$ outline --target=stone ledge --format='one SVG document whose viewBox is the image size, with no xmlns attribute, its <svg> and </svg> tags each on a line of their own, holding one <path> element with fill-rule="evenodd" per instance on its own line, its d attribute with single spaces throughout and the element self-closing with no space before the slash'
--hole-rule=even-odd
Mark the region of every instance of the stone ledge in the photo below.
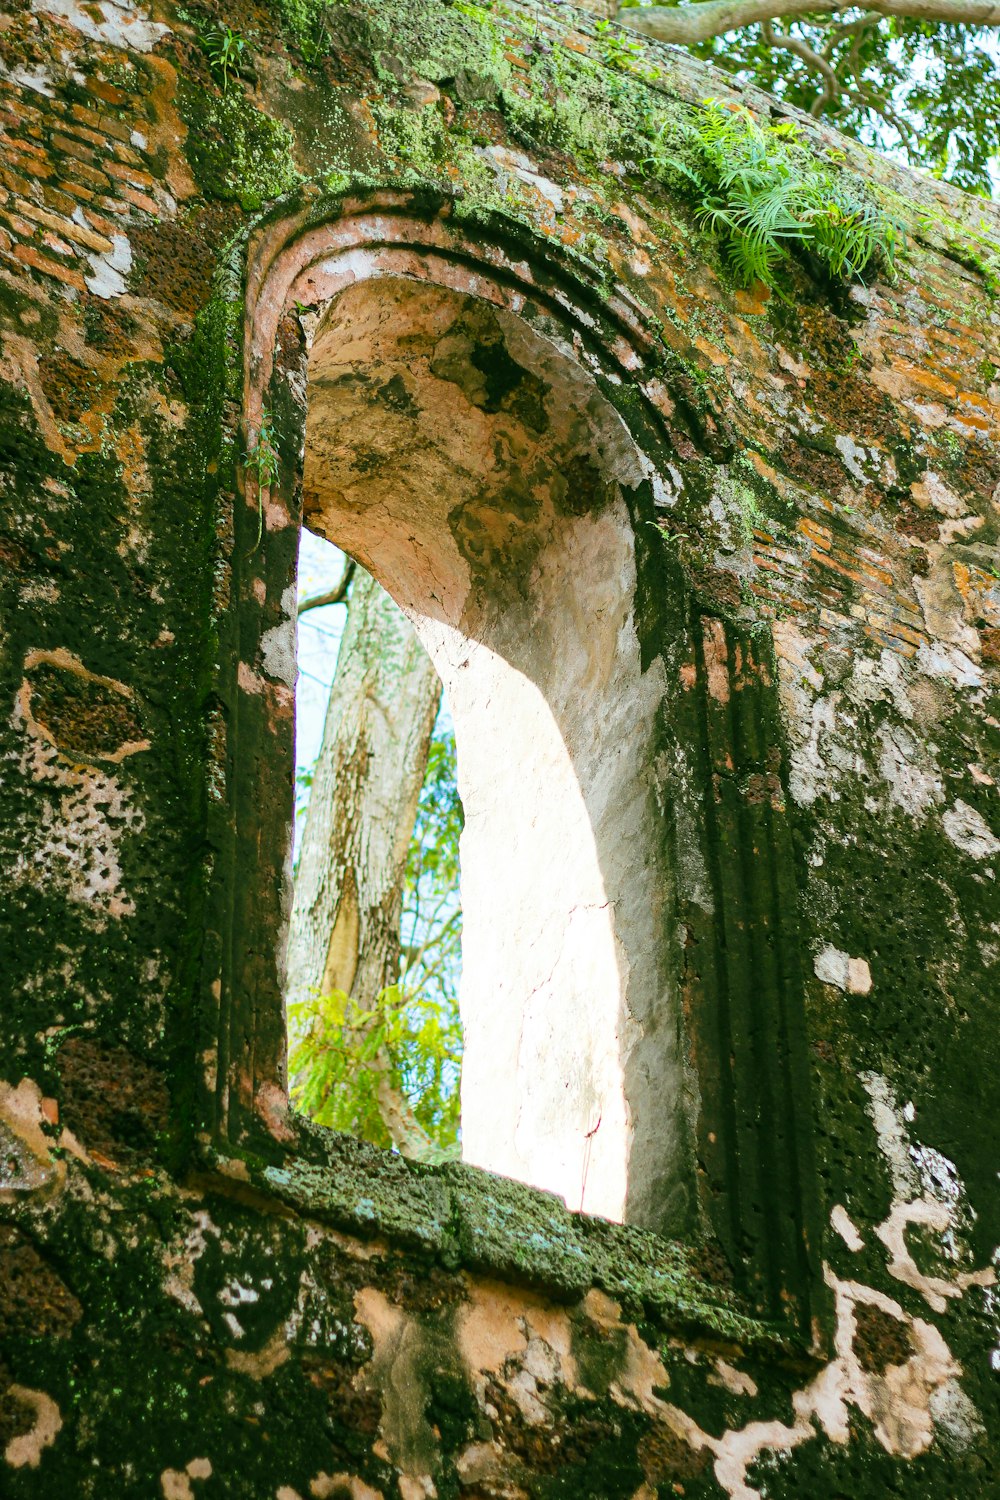
<svg viewBox="0 0 1000 1500">
<path fill-rule="evenodd" d="M 736 1294 L 709 1282 L 698 1270 L 699 1244 L 686 1245 L 640 1228 L 569 1211 L 558 1196 L 464 1164 L 424 1165 L 335 1131 L 309 1125 L 301 1132 L 308 1155 L 289 1154 L 277 1162 L 208 1150 L 203 1164 L 215 1176 L 254 1189 L 301 1215 L 367 1239 L 379 1236 L 451 1269 L 462 1268 L 532 1289 L 561 1301 L 574 1301 L 597 1288 L 620 1302 L 625 1316 L 679 1332 L 709 1347 L 726 1351 L 753 1351 L 810 1366 L 817 1356 L 795 1332 L 755 1317 Z"/>
</svg>

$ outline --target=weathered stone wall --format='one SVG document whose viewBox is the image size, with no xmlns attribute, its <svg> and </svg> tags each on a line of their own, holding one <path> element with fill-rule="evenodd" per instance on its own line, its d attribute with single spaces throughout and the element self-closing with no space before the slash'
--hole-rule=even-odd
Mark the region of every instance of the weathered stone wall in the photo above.
<svg viewBox="0 0 1000 1500">
<path fill-rule="evenodd" d="M 569 7 L 430 3 L 157 6 L 29 0 L 0 16 L 0 560 L 0 886 L 3 903 L 0 1036 L 0 1494 L 138 1497 L 701 1496 L 991 1496 L 996 1477 L 997 971 L 1000 358 L 995 209 L 902 173 L 803 121 L 809 139 L 883 185 L 908 232 L 895 279 L 835 288 L 804 257 L 789 262 L 783 297 L 738 288 L 686 204 L 646 166 L 657 129 L 703 96 L 735 97 L 724 79 L 656 48 L 620 49 Z M 656 783 L 664 817 L 663 944 L 682 1006 L 685 1086 L 699 1199 L 685 1244 L 567 1212 L 553 1199 L 466 1168 L 422 1169 L 296 1125 L 284 1109 L 278 972 L 293 703 L 283 652 L 301 501 L 305 322 L 351 281 L 387 273 L 469 288 L 576 357 L 656 468 L 632 504 L 642 665 L 664 664 Z M 271 484 L 248 462 L 267 410 L 281 469 Z M 247 38 L 237 73 L 208 65 L 221 23 Z"/>
</svg>

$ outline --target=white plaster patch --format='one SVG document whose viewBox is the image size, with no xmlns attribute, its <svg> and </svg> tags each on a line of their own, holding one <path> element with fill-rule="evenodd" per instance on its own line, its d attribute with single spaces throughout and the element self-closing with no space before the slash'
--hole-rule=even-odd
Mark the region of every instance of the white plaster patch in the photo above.
<svg viewBox="0 0 1000 1500">
<path fill-rule="evenodd" d="M 113 46 L 146 53 L 150 51 L 162 37 L 170 33 L 170 28 L 164 24 L 151 21 L 137 8 L 123 0 L 97 0 L 86 5 L 78 0 L 32 0 L 31 8 L 34 13 L 54 15 L 65 21 L 84 36 Z"/>
<path fill-rule="evenodd" d="M 849 1250 L 856 1253 L 864 1248 L 864 1241 L 843 1205 L 835 1204 L 831 1210 L 830 1217 L 831 1226 L 839 1235 Z"/>
<path fill-rule="evenodd" d="M 39 1466 L 43 1450 L 53 1444 L 63 1424 L 59 1408 L 47 1393 L 12 1384 L 8 1389 L 8 1395 L 34 1409 L 35 1423 L 29 1431 L 11 1439 L 4 1452 L 5 1463 L 15 1468 L 26 1467 L 35 1468 Z"/>
<path fill-rule="evenodd" d="M 920 1191 L 919 1178 L 910 1154 L 908 1137 L 892 1091 L 885 1076 L 872 1070 L 860 1074 L 860 1080 L 869 1096 L 868 1112 L 874 1124 L 878 1144 L 890 1168 L 894 1197 L 905 1200 L 915 1197 Z"/>
<path fill-rule="evenodd" d="M 0 77 L 18 86 L 25 88 L 49 98 L 54 97 L 55 91 L 50 85 L 50 78 L 41 66 L 33 70 L 19 64 L 10 69 L 0 62 Z"/>
<path fill-rule="evenodd" d="M 1000 851 L 1000 840 L 993 833 L 989 826 L 978 812 L 963 801 L 958 800 L 942 813 L 942 823 L 946 834 L 953 844 L 963 852 L 978 860 L 986 859 Z"/>
<path fill-rule="evenodd" d="M 112 236 L 112 249 L 108 251 L 87 251 L 87 258 L 91 266 L 91 274 L 84 278 L 88 289 L 97 296 L 106 300 L 123 295 L 126 289 L 126 277 L 132 266 L 132 256 L 130 244 L 126 236 L 118 234 Z"/>
<path fill-rule="evenodd" d="M 911 816 L 922 817 L 928 809 L 942 801 L 944 795 L 942 778 L 936 766 L 921 765 L 918 758 L 922 752 L 917 739 L 903 726 L 882 725 L 877 734 L 880 744 L 879 769 L 888 789 L 890 800 Z"/>
<path fill-rule="evenodd" d="M 821 981 L 849 993 L 867 995 L 872 989 L 872 977 L 867 961 L 859 957 L 853 957 L 831 945 L 827 945 L 814 957 L 814 972 Z"/>
<path fill-rule="evenodd" d="M 932 508 L 944 516 L 953 518 L 965 515 L 969 507 L 955 494 L 935 471 L 927 469 L 920 480 L 911 484 L 911 493 L 919 505 Z"/>
<path fill-rule="evenodd" d="M 885 1221 L 874 1229 L 889 1254 L 888 1273 L 920 1293 L 934 1311 L 944 1312 L 950 1299 L 961 1296 L 969 1286 L 989 1287 L 996 1283 L 993 1266 L 948 1277 L 925 1274 L 917 1265 L 906 1241 L 906 1228 L 912 1224 L 932 1230 L 941 1238 L 941 1254 L 952 1261 L 959 1255 L 956 1234 L 961 1218 L 964 1189 L 953 1163 L 932 1148 L 911 1144 L 906 1123 L 916 1117 L 912 1105 L 901 1111 L 887 1079 L 876 1071 L 859 1075 L 869 1097 L 869 1113 L 875 1126 L 878 1143 L 889 1166 L 893 1187 L 893 1204 Z"/>
<path fill-rule="evenodd" d="M 982 686 L 982 671 L 959 647 L 943 642 L 935 641 L 930 643 L 923 643 L 919 646 L 915 660 L 917 668 L 927 676 L 945 680 L 960 688 L 978 688 Z"/>
<path fill-rule="evenodd" d="M 848 435 L 838 435 L 835 440 L 835 445 L 840 453 L 843 463 L 851 475 L 863 485 L 868 482 L 869 477 L 862 466 L 868 459 L 868 451 Z"/>
<path fill-rule="evenodd" d="M 930 1398 L 930 1412 L 936 1427 L 950 1439 L 952 1446 L 963 1452 L 987 1431 L 974 1404 L 962 1389 L 957 1380 L 952 1379 L 935 1389 Z"/>
<path fill-rule="evenodd" d="M 502 172 L 509 172 L 534 189 L 548 202 L 557 215 L 564 213 L 566 192 L 539 172 L 536 165 L 524 153 L 499 146 L 491 146 L 477 153 L 493 161 Z"/>
</svg>

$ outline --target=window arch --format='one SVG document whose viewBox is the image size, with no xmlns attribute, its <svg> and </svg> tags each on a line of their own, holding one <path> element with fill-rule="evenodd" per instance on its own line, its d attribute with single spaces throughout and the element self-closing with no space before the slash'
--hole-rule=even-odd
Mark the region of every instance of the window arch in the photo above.
<svg viewBox="0 0 1000 1500">
<path fill-rule="evenodd" d="M 481 247 L 450 217 L 450 205 L 429 206 L 389 194 L 340 204 L 337 219 L 320 221 L 316 208 L 262 229 L 248 268 L 245 411 L 251 444 L 265 414 L 280 413 L 283 432 L 304 418 L 305 512 L 311 524 L 359 558 L 407 611 L 445 679 L 454 710 L 470 831 L 463 853 L 467 1067 L 464 1125 L 471 1160 L 560 1191 L 571 1206 L 677 1233 L 709 1220 L 764 1311 L 801 1310 L 808 1298 L 809 1141 L 794 944 L 785 938 L 778 908 L 795 894 L 794 863 L 786 831 L 774 836 L 780 796 L 728 812 L 729 778 L 767 749 L 732 721 L 732 707 L 777 734 L 766 644 L 701 611 L 655 525 L 680 426 L 710 449 L 718 435 L 711 414 L 699 426 L 664 380 L 655 338 L 635 306 L 568 270 L 547 247 L 514 247 L 499 233 Z M 273 485 L 249 475 L 232 555 L 238 667 L 231 685 L 228 874 L 230 889 L 222 954 L 214 1129 L 229 1139 L 293 1136 L 284 1113 L 279 938 L 288 903 L 287 834 L 293 677 L 288 676 L 301 453 L 286 452 Z M 309 309 L 313 346 L 307 358 L 291 310 Z M 253 796 L 238 780 L 254 765 Z"/>
</svg>

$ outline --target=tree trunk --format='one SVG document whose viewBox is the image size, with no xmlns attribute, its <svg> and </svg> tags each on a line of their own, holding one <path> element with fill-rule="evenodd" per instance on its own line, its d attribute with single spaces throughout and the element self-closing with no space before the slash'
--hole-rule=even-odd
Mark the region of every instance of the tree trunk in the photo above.
<svg viewBox="0 0 1000 1500">
<path fill-rule="evenodd" d="M 359 570 L 353 587 L 307 813 L 295 883 L 287 962 L 287 1004 L 305 1000 L 314 992 L 342 991 L 369 1008 L 381 990 L 399 979 L 399 935 L 405 866 L 442 686 L 436 672 L 400 609 L 369 575 Z M 393 1142 L 407 1154 L 416 1154 L 428 1142 L 404 1102 L 389 1086 L 387 1060 L 380 1060 L 379 1108 Z"/>
</svg>

